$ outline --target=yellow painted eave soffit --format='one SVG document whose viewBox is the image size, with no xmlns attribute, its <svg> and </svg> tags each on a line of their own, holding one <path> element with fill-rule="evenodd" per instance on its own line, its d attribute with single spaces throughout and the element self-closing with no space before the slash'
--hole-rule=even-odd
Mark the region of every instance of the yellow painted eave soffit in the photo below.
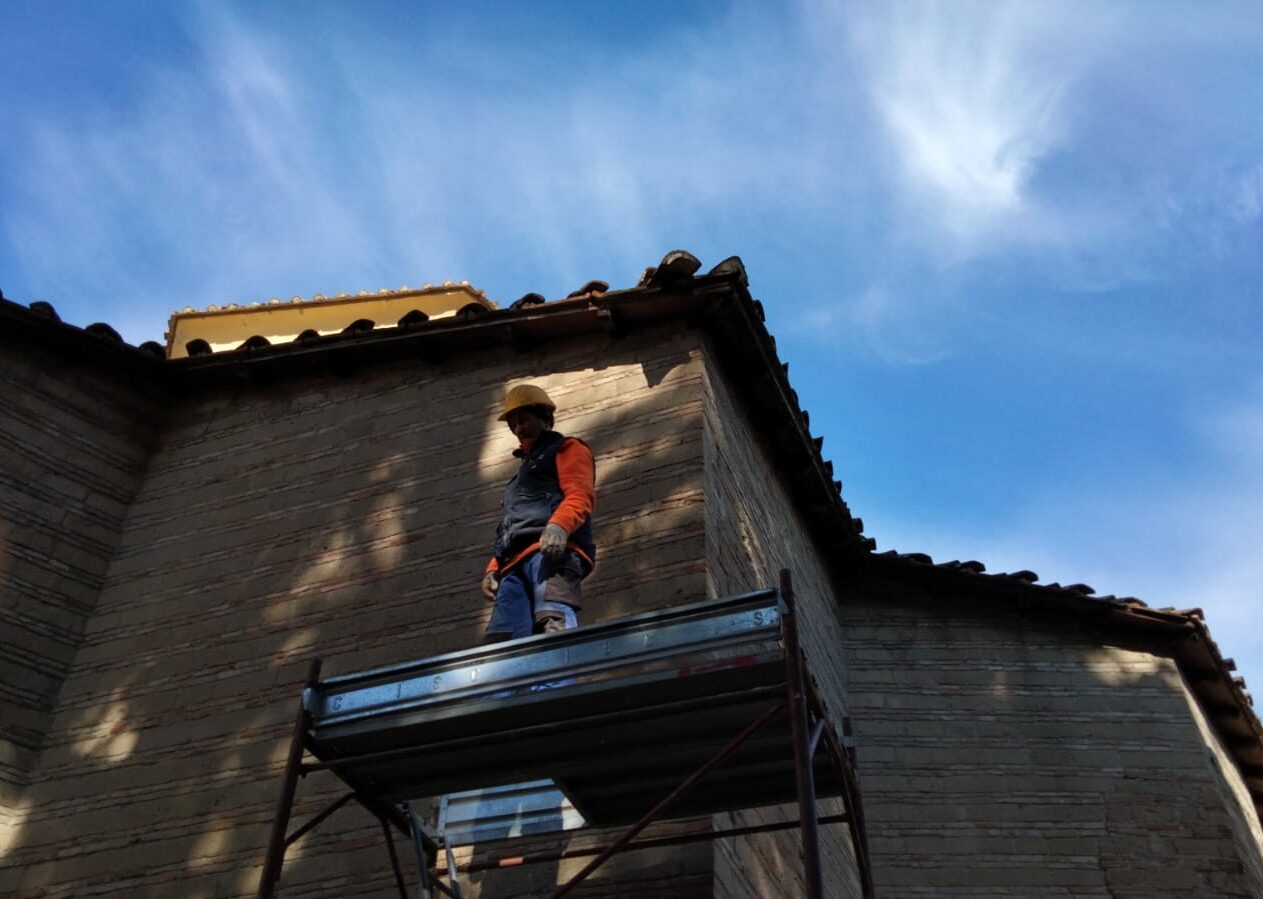
<svg viewBox="0 0 1263 899">
<path fill-rule="evenodd" d="M 380 328 L 395 327 L 399 320 L 413 310 L 422 311 L 430 320 L 453 316 L 471 302 L 494 310 L 496 304 L 466 282 L 455 284 L 449 282 L 439 287 L 429 287 L 327 298 L 319 294 L 309 301 L 296 297 L 289 301 L 274 300 L 243 306 L 209 307 L 205 310 L 187 309 L 171 314 L 167 336 L 167 357 L 174 359 L 187 357 L 187 344 L 196 339 L 206 340 L 213 352 L 235 350 L 251 337 L 262 336 L 274 345 L 290 342 L 305 331 L 312 330 L 323 336 L 338 333 L 357 320 L 368 319 Z"/>
</svg>

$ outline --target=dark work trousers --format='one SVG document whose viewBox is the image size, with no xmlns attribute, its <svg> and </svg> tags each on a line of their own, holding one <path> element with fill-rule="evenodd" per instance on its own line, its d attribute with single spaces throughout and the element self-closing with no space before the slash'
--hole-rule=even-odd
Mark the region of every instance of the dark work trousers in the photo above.
<svg viewBox="0 0 1263 899">
<path fill-rule="evenodd" d="M 579 554 L 568 550 L 556 564 L 548 562 L 540 552 L 534 552 L 514 566 L 500 581 L 491 618 L 483 642 L 492 643 L 549 631 L 569 629 L 577 626 L 576 610 L 581 601 L 580 583 L 583 576 L 583 563 Z"/>
</svg>

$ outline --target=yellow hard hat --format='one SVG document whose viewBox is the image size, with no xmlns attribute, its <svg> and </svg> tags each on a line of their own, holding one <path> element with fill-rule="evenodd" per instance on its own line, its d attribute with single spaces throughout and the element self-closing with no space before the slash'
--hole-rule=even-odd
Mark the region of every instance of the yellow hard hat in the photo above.
<svg viewBox="0 0 1263 899">
<path fill-rule="evenodd" d="M 515 410 L 530 406 L 546 406 L 550 412 L 555 411 L 556 405 L 542 388 L 532 384 L 523 384 L 511 388 L 505 396 L 502 413 L 499 417 L 498 421 L 506 421 L 509 414 Z"/>
</svg>

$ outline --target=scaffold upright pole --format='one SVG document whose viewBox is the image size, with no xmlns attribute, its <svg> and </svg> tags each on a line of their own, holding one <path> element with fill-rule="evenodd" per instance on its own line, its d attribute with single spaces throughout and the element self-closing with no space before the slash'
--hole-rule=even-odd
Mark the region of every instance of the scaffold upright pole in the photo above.
<svg viewBox="0 0 1263 899">
<path fill-rule="evenodd" d="M 819 845 L 818 814 L 812 760 L 810 752 L 805 692 L 791 574 L 787 568 L 780 571 L 780 593 L 786 608 L 783 625 L 787 675 L 787 698 L 792 736 L 801 829 L 806 895 L 811 899 L 823 899 L 823 881 Z"/>
<path fill-rule="evenodd" d="M 828 724 L 823 704 L 809 681 L 806 685 L 809 699 L 815 713 L 827 723 L 821 734 L 826 750 L 843 784 L 843 800 L 864 899 L 872 899 L 876 895 L 872 877 L 872 868 L 863 813 L 862 796 L 851 756 L 838 741 L 835 733 Z"/>
<path fill-rule="evenodd" d="M 408 893 L 401 867 L 390 830 L 390 824 L 383 818 L 379 818 L 379 822 L 382 828 L 384 838 L 388 852 L 397 889 L 401 899 L 408 899 Z"/>
<path fill-rule="evenodd" d="M 257 896 L 261 899 L 271 899 L 275 894 L 275 886 L 280 877 L 286 849 L 286 835 L 301 767 L 306 729 L 306 710 L 300 697 L 284 774 L 281 792 L 278 801 L 266 858 L 261 874 Z M 310 688 L 318 685 L 321 663 L 318 658 L 310 663 L 306 684 Z"/>
</svg>

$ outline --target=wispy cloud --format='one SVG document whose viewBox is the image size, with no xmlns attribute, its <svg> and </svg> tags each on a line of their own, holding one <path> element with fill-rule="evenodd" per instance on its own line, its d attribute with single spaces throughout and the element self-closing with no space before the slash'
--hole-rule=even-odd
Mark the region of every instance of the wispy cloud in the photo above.
<svg viewBox="0 0 1263 899">
<path fill-rule="evenodd" d="M 80 294 L 102 277 L 144 305 L 192 305 L 460 277 L 491 267 L 505 272 L 505 289 L 569 289 L 597 272 L 630 278 L 664 247 L 738 233 L 756 250 L 778 242 L 780 223 L 791 221 L 834 255 L 861 258 L 880 276 L 840 292 L 849 314 L 889 360 L 938 358 L 940 348 L 891 351 L 910 320 L 955 317 L 973 298 L 917 287 L 927 277 L 1017 252 L 1029 256 L 1024 275 L 1097 288 L 1148 274 L 1140 261 L 1155 229 L 1177 232 L 1207 206 L 1167 179 L 1123 185 L 1125 159 L 1102 142 L 1093 96 L 1125 89 L 1128 73 L 1104 49 L 1135 48 L 1136 11 L 1097 13 L 1089 6 L 972 4 L 860 7 L 807 3 L 778 16 L 756 5 L 734 7 L 704 31 L 679 29 L 635 56 L 558 60 L 551 47 L 476 37 L 420 48 L 355 16 L 293 23 L 290 31 L 209 3 L 190 19 L 188 55 L 151 61 L 150 87 L 133 110 L 109 109 L 74 124 L 51 113 L 38 125 L 21 195 L 13 198 L 11 235 L 34 280 Z M 1222 220 L 1248 224 L 1258 205 L 1257 170 L 1243 163 L 1221 188 Z M 1064 184 L 1067 159 L 1082 183 Z M 811 264 L 805 248 L 792 263 Z M 1223 233 L 1216 246 L 1237 246 Z"/>
<path fill-rule="evenodd" d="M 1120 291 L 1151 288 L 1156 299 L 1209 268 L 1258 266 L 1257 223 L 1263 203 L 1263 127 L 1249 77 L 1263 33 L 1245 7 L 1157 8 L 1151 4 L 989 3 L 856 5 L 835 3 L 810 8 L 819 26 L 811 42 L 813 63 L 866 102 L 834 120 L 835 127 L 869 131 L 869 143 L 854 142 L 840 162 L 855 166 L 876 189 L 864 198 L 868 229 L 845 233 L 869 278 L 806 308 L 793 327 L 829 342 L 865 336 L 865 349 L 891 366 L 924 364 L 956 356 L 984 320 L 993 324 L 1032 294 L 1091 294 L 1110 304 Z M 1063 329 L 1057 336 L 1076 345 L 1091 335 Z"/>
<path fill-rule="evenodd" d="M 929 365 L 947 358 L 952 352 L 950 344 L 916 295 L 907 293 L 893 294 L 883 286 L 873 284 L 856 296 L 832 303 L 806 305 L 782 330 L 782 334 L 818 346 L 836 346 L 844 336 L 861 343 L 884 363 L 899 367 Z"/>
<path fill-rule="evenodd" d="M 766 60 L 794 58 L 791 33 L 739 10 L 713 34 L 684 33 L 656 48 L 652 61 L 610 58 L 558 61 L 547 46 L 511 46 L 472 38 L 459 46 L 417 48 L 348 16 L 336 32 L 300 23 L 285 34 L 207 4 L 189 26 L 194 52 L 177 62 L 154 62 L 153 86 L 133 111 L 109 110 L 73 126 L 51 114 L 39 126 L 12 235 L 35 281 L 56 282 L 69 294 L 82 294 L 87 270 L 128 291 L 139 305 L 201 305 L 287 294 L 393 285 L 400 272 L 420 280 L 470 276 L 494 259 L 516 288 L 570 289 L 610 263 L 627 279 L 666 248 L 737 215 L 756 222 L 770 208 L 784 210 L 815 196 L 808 181 L 826 176 L 813 128 L 785 139 L 808 115 L 810 99 L 794 97 L 803 69 Z M 118 251 L 139 240 L 153 251 L 142 260 Z M 126 234 L 92 224 L 128 221 Z M 69 253 L 59 235 L 79 236 Z M 493 75 L 500 69 L 522 74 L 511 80 Z M 353 48 L 376 45 L 381 52 L 367 55 Z M 753 35 L 760 34 L 761 53 L 752 52 Z M 531 283 L 545 272 L 549 285 Z"/>
<path fill-rule="evenodd" d="M 1066 30 L 1043 8 L 1032 5 L 986 6 L 973 3 L 947 6 L 889 7 L 855 24 L 850 33 L 866 80 L 865 87 L 890 138 L 905 190 L 926 216 L 925 222 L 971 250 L 974 242 L 992 238 L 997 229 L 1036 222 L 1040 215 L 1029 194 L 1029 184 L 1036 166 L 1067 137 L 1066 89 L 1083 70 L 1082 57 L 1092 53 L 1091 18 L 1076 22 L 1080 43 L 1075 55 L 1056 45 Z"/>
</svg>

